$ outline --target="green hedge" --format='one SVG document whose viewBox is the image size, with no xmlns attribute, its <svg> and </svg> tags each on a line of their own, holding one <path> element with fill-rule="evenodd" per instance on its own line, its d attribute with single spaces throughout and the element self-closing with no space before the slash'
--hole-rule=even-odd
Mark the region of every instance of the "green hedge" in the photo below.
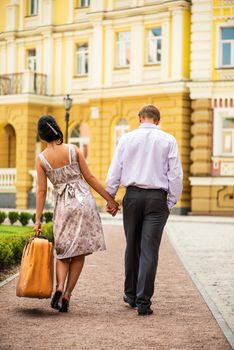
<svg viewBox="0 0 234 350">
<path fill-rule="evenodd" d="M 0 269 L 15 263 L 21 259 L 22 252 L 25 245 L 28 239 L 34 235 L 32 228 L 28 227 L 19 227 L 13 226 L 15 227 L 4 225 L 0 225 Z M 52 222 L 42 225 L 42 234 L 47 237 L 51 241 L 53 241 L 53 226 Z"/>
</svg>

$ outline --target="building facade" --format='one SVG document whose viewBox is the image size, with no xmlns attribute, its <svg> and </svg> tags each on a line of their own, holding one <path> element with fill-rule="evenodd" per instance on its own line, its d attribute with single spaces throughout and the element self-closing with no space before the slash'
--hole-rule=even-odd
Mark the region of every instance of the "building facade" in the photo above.
<svg viewBox="0 0 234 350">
<path fill-rule="evenodd" d="M 234 214 L 234 1 L 220 0 L 209 0 L 205 1 L 195 0 L 191 9 L 191 72 L 189 85 L 192 111 L 191 120 L 192 124 L 191 129 L 191 166 L 190 170 L 191 196 L 191 209 L 193 213 Z"/>
<path fill-rule="evenodd" d="M 234 42 L 232 35 L 233 25 L 233 1 L 219 1 L 149 0 L 1 0 L 0 5 L 0 207 L 28 208 L 35 204 L 35 157 L 45 146 L 37 139 L 36 125 L 40 115 L 47 113 L 54 115 L 65 132 L 63 97 L 69 93 L 73 99 L 69 125 L 69 142 L 79 145 L 92 171 L 104 184 L 107 171 L 119 138 L 125 133 L 138 126 L 138 110 L 145 104 L 154 103 L 161 109 L 161 128 L 175 136 L 178 142 L 184 173 L 184 191 L 174 210 L 178 213 L 234 213 L 234 201 L 232 195 L 234 186 L 233 175 L 234 136 L 232 114 Z M 98 205 L 103 206 L 104 202 L 97 196 Z M 118 192 L 117 199 L 122 198 L 122 189 Z M 48 198 L 50 203 L 51 192 L 49 185 Z M 215 207 L 217 196 L 221 199 Z"/>
</svg>

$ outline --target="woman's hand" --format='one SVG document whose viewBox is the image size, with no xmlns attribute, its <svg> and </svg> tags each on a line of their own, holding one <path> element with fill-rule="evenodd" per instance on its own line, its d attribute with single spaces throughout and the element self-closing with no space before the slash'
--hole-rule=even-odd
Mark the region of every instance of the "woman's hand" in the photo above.
<svg viewBox="0 0 234 350">
<path fill-rule="evenodd" d="M 108 213 L 109 213 L 113 216 L 115 216 L 117 213 L 119 209 L 119 203 L 117 202 L 113 199 L 114 200 L 107 201 L 106 209 Z"/>
<path fill-rule="evenodd" d="M 34 229 L 36 236 L 40 236 L 42 232 L 41 225 L 41 223 L 39 222 L 35 222 Z"/>
</svg>

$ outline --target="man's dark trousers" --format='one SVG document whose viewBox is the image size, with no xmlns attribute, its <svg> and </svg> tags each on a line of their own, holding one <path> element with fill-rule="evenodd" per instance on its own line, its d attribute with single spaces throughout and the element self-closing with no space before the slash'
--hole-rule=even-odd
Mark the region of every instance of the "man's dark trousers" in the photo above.
<svg viewBox="0 0 234 350">
<path fill-rule="evenodd" d="M 124 291 L 129 300 L 137 304 L 139 310 L 143 311 L 148 309 L 151 305 L 151 301 L 154 291 L 154 285 L 158 261 L 158 256 L 159 248 L 164 227 L 166 223 L 169 213 L 167 205 L 167 194 L 164 190 L 148 189 L 143 189 L 131 186 L 127 188 L 123 201 L 123 215 L 124 227 L 126 238 L 125 267 L 125 284 Z"/>
</svg>

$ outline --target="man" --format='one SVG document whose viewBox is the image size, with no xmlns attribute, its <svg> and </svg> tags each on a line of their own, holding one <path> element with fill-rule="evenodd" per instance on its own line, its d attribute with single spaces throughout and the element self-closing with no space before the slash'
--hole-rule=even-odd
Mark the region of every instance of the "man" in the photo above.
<svg viewBox="0 0 234 350">
<path fill-rule="evenodd" d="M 125 269 L 124 301 L 132 307 L 138 307 L 138 315 L 152 315 L 151 301 L 154 291 L 154 285 L 158 260 L 158 253 L 162 235 L 170 210 L 176 203 L 182 191 L 182 169 L 176 141 L 173 136 L 164 132 L 159 129 L 160 115 L 158 108 L 152 105 L 147 105 L 140 110 L 139 115 L 140 127 L 128 133 L 121 138 L 117 147 L 107 175 L 107 190 L 114 198 L 121 183 L 126 187 L 126 193 L 123 200 L 123 219 L 126 238 Z"/>
</svg>

